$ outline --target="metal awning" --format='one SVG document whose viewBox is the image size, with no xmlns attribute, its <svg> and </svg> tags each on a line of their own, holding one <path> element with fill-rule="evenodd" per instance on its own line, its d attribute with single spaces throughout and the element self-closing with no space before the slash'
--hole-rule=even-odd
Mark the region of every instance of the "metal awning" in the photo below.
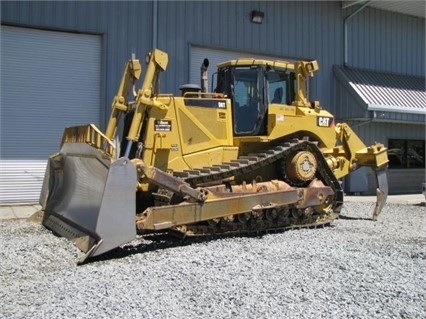
<svg viewBox="0 0 426 319">
<path fill-rule="evenodd" d="M 376 118 L 399 120 L 403 118 L 410 121 L 419 122 L 424 121 L 426 117 L 426 102 L 425 79 L 426 78 L 422 77 L 383 72 L 339 66 L 334 66 L 334 72 L 341 86 L 357 96 L 357 100 L 365 111 L 370 111 L 371 117 Z M 405 117 L 400 115 L 405 113 Z"/>
<path fill-rule="evenodd" d="M 342 0 L 342 8 L 345 9 L 352 6 L 356 5 L 360 5 L 367 4 L 368 7 L 376 8 L 381 10 L 390 11 L 407 15 L 423 18 L 425 18 L 425 12 L 426 12 L 424 0 L 412 0 L 408 1 L 406 0 L 394 1 L 396 0 L 390 1 L 381 0 L 379 1 L 368 1 L 362 0 L 352 1 Z"/>
</svg>

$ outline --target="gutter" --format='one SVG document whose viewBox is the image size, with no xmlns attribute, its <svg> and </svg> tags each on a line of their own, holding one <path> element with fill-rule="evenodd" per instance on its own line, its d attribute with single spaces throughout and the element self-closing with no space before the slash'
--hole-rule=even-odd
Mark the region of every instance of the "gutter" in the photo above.
<svg viewBox="0 0 426 319">
<path fill-rule="evenodd" d="M 152 26 L 152 48 L 157 48 L 158 30 L 158 0 L 153 0 L 152 17 L 153 15 Z"/>
<path fill-rule="evenodd" d="M 348 59 L 348 29 L 348 21 L 353 17 L 359 13 L 361 11 L 368 5 L 370 1 L 358 1 L 351 3 L 342 7 L 342 9 L 345 9 L 353 5 L 362 3 L 364 4 L 348 16 L 344 18 L 343 22 L 344 26 L 344 61 L 343 65 L 347 67 Z"/>
</svg>

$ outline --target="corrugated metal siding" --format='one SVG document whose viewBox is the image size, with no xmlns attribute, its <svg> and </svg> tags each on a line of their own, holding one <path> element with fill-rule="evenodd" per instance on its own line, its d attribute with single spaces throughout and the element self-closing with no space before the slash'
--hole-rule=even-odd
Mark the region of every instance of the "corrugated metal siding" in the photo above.
<svg viewBox="0 0 426 319">
<path fill-rule="evenodd" d="M 342 31 L 340 27 L 341 10 L 338 2 L 261 2 L 237 2 L 233 1 L 213 2 L 206 1 L 194 2 L 179 1 L 177 2 L 159 2 L 159 10 L 161 14 L 159 24 L 159 33 L 163 35 L 159 40 L 159 47 L 169 52 L 170 61 L 168 70 L 163 82 L 169 91 L 176 93 L 180 84 L 189 82 L 188 59 L 191 45 L 241 52 L 247 52 L 262 55 L 280 56 L 303 59 L 314 58 L 318 59 L 320 68 L 312 82 L 311 91 L 313 98 L 319 100 L 328 108 L 331 103 L 331 92 L 330 85 L 332 78 L 332 69 L 333 61 L 342 61 L 342 51 L 335 49 L 341 45 L 342 37 Z M 255 9 L 265 12 L 264 21 L 261 25 L 250 23 L 250 12 Z M 189 65 L 193 68 L 198 72 L 200 65 Z"/>
<path fill-rule="evenodd" d="M 425 169 L 393 169 L 388 171 L 388 182 L 390 186 L 391 194 L 417 194 L 421 193 L 421 186 L 425 179 Z M 375 180 L 375 176 L 370 173 L 369 178 L 370 182 Z"/>
<path fill-rule="evenodd" d="M 47 161 L 21 160 L 0 160 L 0 204 L 13 203 L 37 203 L 39 198 Z"/>
<path fill-rule="evenodd" d="M 203 1 L 159 1 L 158 6 L 158 48 L 169 52 L 170 62 L 161 86 L 164 92 L 178 93 L 179 84 L 190 82 L 189 68 L 190 44 L 212 47 L 290 57 L 318 59 L 320 67 L 312 84 L 311 91 L 313 98 L 321 101 L 324 107 L 335 113 L 331 84 L 333 79 L 332 65 L 343 63 L 343 17 L 355 10 L 356 6 L 343 10 L 339 1 Z M 105 105 L 105 119 L 109 116 L 109 106 L 117 87 L 125 60 L 134 52 L 141 58 L 152 47 L 153 5 L 151 1 L 110 1 L 106 2 L 92 1 L 62 2 L 2 1 L 1 17 L 3 22 L 104 34 L 105 62 L 105 92 L 102 98 Z M 358 67 L 416 75 L 424 75 L 424 37 L 424 20 L 368 7 L 349 22 L 349 34 L 350 65 Z M 257 25 L 250 22 L 250 12 L 255 9 L 263 11 L 265 15 L 263 24 Z M 199 69 L 198 65 L 190 67 Z"/>
<path fill-rule="evenodd" d="M 344 82 L 339 79 L 335 78 L 333 82 L 334 101 L 335 109 L 334 114 L 337 120 L 358 119 L 367 119 L 369 115 L 366 107 L 363 101 L 359 95 L 353 90 L 352 90 L 345 85 Z"/>
<path fill-rule="evenodd" d="M 425 76 L 425 19 L 371 8 L 366 8 L 349 20 L 348 27 L 348 66 L 383 71 L 420 76 Z M 343 11 L 345 17 L 358 8 L 358 6 L 354 6 Z"/>
<path fill-rule="evenodd" d="M 417 194 L 421 193 L 421 186 L 425 179 L 425 169 L 392 169 L 388 171 L 388 176 L 389 194 Z M 344 187 L 344 191 L 347 193 L 359 193 L 363 195 L 376 195 L 376 178 L 375 173 L 372 169 L 364 167 L 352 173 L 347 177 L 345 178 Z"/>
<path fill-rule="evenodd" d="M 349 120 L 347 122 L 355 131 L 366 144 L 371 144 L 378 141 L 386 145 L 387 147 L 389 139 L 405 139 L 424 140 L 426 135 L 425 127 L 425 123 L 413 124 L 398 123 L 374 122 L 367 122 L 353 121 Z"/>
</svg>

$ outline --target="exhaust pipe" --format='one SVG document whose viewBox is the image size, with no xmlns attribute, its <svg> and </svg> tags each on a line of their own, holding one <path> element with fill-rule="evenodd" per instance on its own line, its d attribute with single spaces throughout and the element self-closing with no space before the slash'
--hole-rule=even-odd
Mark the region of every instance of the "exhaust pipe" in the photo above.
<svg viewBox="0 0 426 319">
<path fill-rule="evenodd" d="M 208 78 L 207 69 L 209 65 L 209 60 L 206 58 L 205 58 L 201 66 L 201 92 L 203 93 L 207 93 L 208 91 Z"/>
</svg>

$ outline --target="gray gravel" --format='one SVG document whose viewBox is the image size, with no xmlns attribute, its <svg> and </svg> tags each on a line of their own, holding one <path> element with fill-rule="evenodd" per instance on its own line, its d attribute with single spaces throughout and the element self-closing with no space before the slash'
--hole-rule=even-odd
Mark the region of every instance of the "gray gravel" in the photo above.
<svg viewBox="0 0 426 319">
<path fill-rule="evenodd" d="M 369 221 L 374 203 L 346 203 L 342 212 L 343 217 L 327 228 L 298 230 L 255 237 L 238 237 L 176 242 L 160 236 L 157 240 L 140 238 L 114 253 L 114 259 L 103 259 L 81 266 L 75 266 L 80 252 L 65 239 L 56 237 L 41 226 L 23 221 L 0 221 L 0 318 L 315 318 L 426 318 L 426 214 L 424 206 L 387 204 L 377 223 Z"/>
</svg>

